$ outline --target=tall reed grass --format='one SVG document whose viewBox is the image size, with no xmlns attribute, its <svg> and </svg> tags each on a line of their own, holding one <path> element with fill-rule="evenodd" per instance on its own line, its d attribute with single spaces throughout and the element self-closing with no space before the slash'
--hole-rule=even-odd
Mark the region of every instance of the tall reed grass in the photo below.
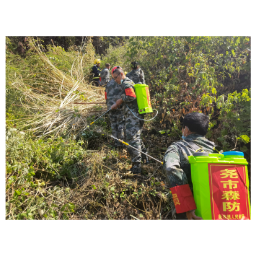
<svg viewBox="0 0 256 256">
<path fill-rule="evenodd" d="M 63 72 L 55 66 L 42 50 L 40 45 L 36 44 L 35 40 L 29 37 L 29 43 L 32 51 L 34 51 L 40 59 L 43 68 L 42 73 L 37 74 L 34 78 L 34 83 L 26 84 L 22 76 L 17 77 L 11 84 L 12 88 L 18 90 L 22 93 L 23 97 L 20 101 L 21 104 L 28 113 L 30 113 L 30 118 L 25 123 L 21 120 L 21 128 L 36 132 L 40 136 L 52 133 L 59 135 L 65 133 L 66 136 L 78 134 L 87 126 L 87 117 L 91 115 L 93 110 L 97 104 L 104 102 L 103 88 L 94 87 L 89 83 L 88 78 L 84 76 L 85 67 L 89 67 L 92 63 L 93 57 L 93 52 L 90 41 L 85 49 L 85 53 L 78 52 L 74 60 L 69 74 Z M 77 103 L 96 103 L 94 104 L 75 104 Z M 43 87 L 38 86 L 38 80 Z M 105 105 L 101 105 L 105 111 Z"/>
</svg>

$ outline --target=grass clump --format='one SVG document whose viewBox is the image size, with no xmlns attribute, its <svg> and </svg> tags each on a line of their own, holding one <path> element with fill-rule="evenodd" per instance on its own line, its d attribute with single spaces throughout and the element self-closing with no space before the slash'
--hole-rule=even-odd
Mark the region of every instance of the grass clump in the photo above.
<svg viewBox="0 0 256 256">
<path fill-rule="evenodd" d="M 97 141 L 98 148 L 93 150 L 87 149 L 85 145 L 90 145 L 90 141 L 66 139 L 60 137 L 56 138 L 51 137 L 37 139 L 33 136 L 9 127 L 7 131 L 6 164 L 6 219 L 106 219 L 166 219 L 171 218 L 171 210 L 169 190 L 165 186 L 158 162 L 147 166 L 143 166 L 143 175 L 139 178 L 135 178 L 128 171 L 131 166 L 129 160 L 120 159 L 117 151 L 105 143 L 99 143 L 105 138 L 92 136 L 91 140 Z"/>
<path fill-rule="evenodd" d="M 103 90 L 105 89 L 91 86 L 88 80 L 89 72 L 89 67 L 93 62 L 94 51 L 90 42 L 85 46 L 84 53 L 80 52 L 76 52 L 67 53 L 60 47 L 53 47 L 49 46 L 49 52 L 45 54 L 41 45 L 29 38 L 30 48 L 26 59 L 20 58 L 15 61 L 15 56 L 9 54 L 7 60 L 7 116 L 8 122 L 15 119 L 19 119 L 15 125 L 24 131 L 24 129 L 36 132 L 39 136 L 53 133 L 57 136 L 63 134 L 70 136 L 81 132 L 87 125 L 86 118 L 94 113 L 95 104 L 79 104 L 82 103 L 98 103 L 104 101 Z M 27 118 L 27 122 L 18 118 Z M 19 113 L 20 109 L 22 109 L 23 113 Z"/>
<path fill-rule="evenodd" d="M 8 128 L 6 139 L 6 187 L 6 219 L 51 219 L 68 218 L 68 213 L 72 213 L 74 207 L 69 202 L 70 188 L 66 188 L 58 186 L 54 186 L 55 183 L 60 184 L 65 180 L 70 180 L 71 184 L 73 181 L 72 177 L 79 177 L 80 173 L 79 165 L 82 165 L 82 160 L 85 153 L 84 149 L 81 147 L 82 141 L 76 142 L 69 139 L 64 140 L 60 137 L 55 139 L 51 138 L 45 139 L 37 139 L 33 136 L 17 130 L 13 128 Z"/>
<path fill-rule="evenodd" d="M 75 206 L 74 219 L 88 219 L 92 220 L 103 219 L 116 220 L 141 219 L 168 219 L 172 218 L 172 209 L 170 198 L 170 194 L 163 181 L 163 177 L 159 169 L 161 168 L 158 163 L 153 163 L 149 166 L 143 165 L 143 174 L 139 177 L 135 177 L 128 171 L 131 166 L 129 160 L 120 160 L 117 152 L 104 146 L 100 151 L 92 153 L 92 155 L 86 155 L 84 160 L 86 164 L 90 166 L 87 176 L 81 181 L 73 191 L 73 195 L 71 201 Z"/>
</svg>

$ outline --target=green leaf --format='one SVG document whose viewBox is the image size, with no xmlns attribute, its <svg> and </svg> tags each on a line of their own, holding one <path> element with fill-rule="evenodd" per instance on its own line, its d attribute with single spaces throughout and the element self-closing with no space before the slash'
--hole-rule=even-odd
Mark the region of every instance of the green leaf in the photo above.
<svg viewBox="0 0 256 256">
<path fill-rule="evenodd" d="M 237 139 L 241 138 L 239 139 L 242 139 L 243 142 L 248 143 L 250 142 L 250 138 L 246 135 L 242 135 Z"/>
<path fill-rule="evenodd" d="M 69 205 L 69 210 L 70 208 L 71 212 L 74 212 L 75 207 L 76 206 L 72 203 L 67 204 Z"/>
<path fill-rule="evenodd" d="M 16 195 L 21 195 L 21 192 L 19 190 L 15 190 Z"/>
</svg>

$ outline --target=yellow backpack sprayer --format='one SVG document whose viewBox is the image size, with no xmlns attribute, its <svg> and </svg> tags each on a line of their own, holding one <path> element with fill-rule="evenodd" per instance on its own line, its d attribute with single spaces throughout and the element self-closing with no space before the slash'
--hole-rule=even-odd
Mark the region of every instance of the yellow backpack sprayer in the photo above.
<svg viewBox="0 0 256 256">
<path fill-rule="evenodd" d="M 138 110 L 139 114 L 144 114 L 151 113 L 153 112 L 151 104 L 149 89 L 148 85 L 144 84 L 136 84 L 134 85 L 136 97 L 138 106 Z M 94 124 L 96 121 L 106 114 L 111 110 L 111 108 L 105 112 L 99 117 L 97 119 L 90 123 L 90 125 Z M 141 120 L 147 121 L 151 121 L 152 120 L 157 116 L 158 112 L 156 109 L 157 112 L 156 115 L 152 118 L 147 120 L 138 118 L 133 112 L 129 109 L 135 117 Z M 89 125 L 82 131 L 82 132 L 89 127 Z"/>
<path fill-rule="evenodd" d="M 248 163 L 244 156 L 244 152 L 234 151 L 228 151 L 221 154 L 211 153 L 198 153 L 188 157 L 191 168 L 191 175 L 193 186 L 193 191 L 195 203 L 197 208 L 195 212 L 197 216 L 199 216 L 207 220 L 230 220 L 251 219 L 250 207 L 249 186 L 248 170 L 247 167 Z"/>
<path fill-rule="evenodd" d="M 137 97 L 138 110 L 140 114 L 151 113 L 153 112 L 150 99 L 149 89 L 148 85 L 144 84 L 135 84 L 134 86 L 136 95 Z"/>
<path fill-rule="evenodd" d="M 136 97 L 138 106 L 138 110 L 139 114 L 143 114 L 152 113 L 153 111 L 151 104 L 149 89 L 148 85 L 144 84 L 136 84 L 134 85 Z M 158 112 L 156 109 L 157 114 L 152 118 L 150 119 L 141 119 L 136 116 L 127 105 L 128 108 L 136 118 L 137 118 L 144 121 L 150 121 L 154 119 L 157 116 Z"/>
</svg>

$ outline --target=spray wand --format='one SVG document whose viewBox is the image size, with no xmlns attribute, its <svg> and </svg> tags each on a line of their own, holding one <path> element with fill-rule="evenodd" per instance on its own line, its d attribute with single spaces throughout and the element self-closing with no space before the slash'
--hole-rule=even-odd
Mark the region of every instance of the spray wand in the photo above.
<svg viewBox="0 0 256 256">
<path fill-rule="evenodd" d="M 117 140 L 125 145 L 130 147 L 147 156 L 162 164 L 164 163 L 159 160 L 151 156 L 146 153 L 143 152 L 132 146 L 126 142 L 124 142 L 124 141 L 117 138 L 112 135 L 110 135 L 110 137 L 116 140 Z"/>
<path fill-rule="evenodd" d="M 110 109 L 103 113 L 102 115 L 92 122 L 89 124 L 92 125 L 94 123 L 103 116 L 111 110 L 111 107 Z M 88 127 L 88 126 L 87 125 L 87 127 Z"/>
<path fill-rule="evenodd" d="M 91 125 L 94 123 L 103 116 L 108 113 L 111 109 L 111 108 L 105 112 L 99 117 L 89 124 Z M 89 125 L 85 128 L 85 129 L 80 132 L 82 132 L 88 128 L 89 128 Z"/>
<path fill-rule="evenodd" d="M 151 156 L 146 153 L 145 153 L 130 145 L 129 143 L 125 142 L 124 141 L 117 138 L 112 135 L 106 135 L 108 136 L 116 140 L 117 140 L 123 144 L 130 147 L 143 154 L 149 157 L 162 164 L 164 163 L 159 160 Z M 92 122 L 89 124 L 91 125 L 96 122 L 96 121 L 107 113 L 112 109 L 110 107 L 110 109 L 103 113 L 102 115 Z M 87 129 L 88 127 L 89 129 L 89 125 L 83 130 L 83 131 Z"/>
</svg>

